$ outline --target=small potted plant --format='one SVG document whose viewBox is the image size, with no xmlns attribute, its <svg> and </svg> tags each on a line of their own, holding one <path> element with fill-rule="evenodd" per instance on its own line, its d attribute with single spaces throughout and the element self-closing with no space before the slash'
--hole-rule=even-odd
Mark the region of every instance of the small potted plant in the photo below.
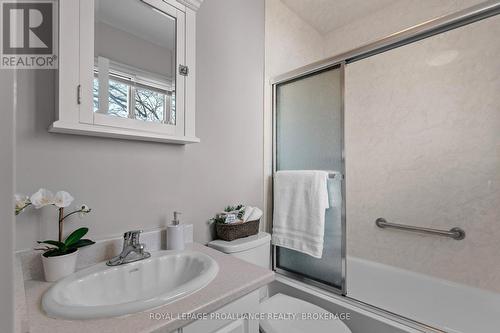
<svg viewBox="0 0 500 333">
<path fill-rule="evenodd" d="M 43 251 L 42 256 L 41 254 L 46 281 L 52 282 L 73 273 L 75 271 L 78 248 L 96 243 L 89 239 L 83 239 L 83 236 L 88 232 L 88 228 L 83 227 L 74 231 L 63 240 L 63 224 L 68 217 L 75 214 L 82 216 L 92 211 L 87 205 L 81 205 L 70 212 L 65 214 L 64 209 L 70 205 L 74 199 L 67 191 L 59 191 L 54 195 L 48 190 L 42 188 L 30 197 L 19 195 L 15 195 L 16 203 L 15 210 L 16 216 L 29 206 L 39 209 L 46 206 L 55 206 L 58 210 L 58 240 L 51 240 L 37 241 L 42 247 L 34 249 Z"/>
</svg>

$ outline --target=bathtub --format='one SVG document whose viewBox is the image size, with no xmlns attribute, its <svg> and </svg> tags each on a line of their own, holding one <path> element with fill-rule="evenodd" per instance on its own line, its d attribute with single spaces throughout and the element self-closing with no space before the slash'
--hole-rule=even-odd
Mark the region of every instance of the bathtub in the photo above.
<svg viewBox="0 0 500 333">
<path fill-rule="evenodd" d="M 500 332 L 500 294 L 436 278 L 402 269 L 357 258 L 347 257 L 347 295 L 351 298 L 356 299 L 383 309 L 431 326 L 450 333 L 485 333 Z"/>
<path fill-rule="evenodd" d="M 372 312 L 358 305 L 344 297 L 327 292 L 320 289 L 286 277 L 277 274 L 275 281 L 268 285 L 269 296 L 279 293 L 284 294 L 304 300 L 321 307 L 335 314 L 349 314 L 349 319 L 343 321 L 350 329 L 354 333 L 415 333 L 428 332 L 425 330 L 417 329 L 387 317 Z"/>
<path fill-rule="evenodd" d="M 357 258 L 349 257 L 347 261 L 347 298 L 278 274 L 275 281 L 268 286 L 269 296 L 280 293 L 305 300 L 321 307 L 333 313 L 349 313 L 351 318 L 344 321 L 353 333 L 405 333 L 428 332 L 469 333 L 487 333 L 500 332 L 500 294 L 483 290 L 389 266 Z"/>
</svg>

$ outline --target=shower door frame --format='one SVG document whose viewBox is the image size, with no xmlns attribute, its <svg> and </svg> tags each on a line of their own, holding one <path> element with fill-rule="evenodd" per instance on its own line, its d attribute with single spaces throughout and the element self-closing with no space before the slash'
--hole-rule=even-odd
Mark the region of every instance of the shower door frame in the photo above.
<svg viewBox="0 0 500 333">
<path fill-rule="evenodd" d="M 376 41 L 326 59 L 307 65 L 277 76 L 270 80 L 272 91 L 272 177 L 276 171 L 277 148 L 276 143 L 276 120 L 277 104 L 276 91 L 278 85 L 314 75 L 322 71 L 340 66 L 341 72 L 341 111 L 342 175 L 342 194 L 343 198 L 342 209 L 342 284 L 340 289 L 334 287 L 293 272 L 288 271 L 277 267 L 276 258 L 276 246 L 272 245 L 272 265 L 275 272 L 294 279 L 346 297 L 346 298 L 359 303 L 363 303 L 347 296 L 346 263 L 346 212 L 345 207 L 346 203 L 345 186 L 347 178 L 345 172 L 345 162 L 346 158 L 344 149 L 345 137 L 345 119 L 344 115 L 345 89 L 345 65 L 409 44 L 500 14 L 500 0 L 490 0 L 451 14 L 436 18 L 382 38 Z M 383 315 L 397 315 L 371 305 L 368 305 L 373 311 Z M 273 182 L 271 182 L 271 210 L 272 210 L 274 193 Z M 416 322 L 410 319 L 401 317 L 410 322 Z M 424 323 L 416 323 L 427 327 Z"/>
<path fill-rule="evenodd" d="M 272 127 L 273 131 L 272 136 L 272 152 L 273 156 L 272 161 L 272 176 L 274 179 L 274 175 L 277 170 L 277 139 L 276 130 L 277 122 L 276 118 L 277 108 L 277 98 L 276 93 L 278 85 L 288 83 L 309 77 L 331 70 L 340 70 L 340 125 L 341 159 L 341 170 L 339 170 L 341 175 L 341 192 L 342 196 L 341 219 L 341 284 L 339 289 L 331 285 L 318 281 L 310 277 L 284 269 L 278 267 L 276 257 L 276 246 L 272 245 L 272 263 L 274 271 L 285 276 L 291 277 L 302 282 L 322 288 L 337 294 L 345 296 L 347 291 L 346 286 L 346 215 L 345 184 L 346 180 L 345 173 L 344 129 L 344 103 L 345 81 L 345 60 L 339 62 L 330 64 L 315 71 L 310 72 L 287 79 L 281 80 L 272 84 L 272 119 Z M 273 203 L 274 195 L 274 188 L 273 188 L 271 198 Z M 270 185 L 273 187 L 273 181 Z"/>
</svg>

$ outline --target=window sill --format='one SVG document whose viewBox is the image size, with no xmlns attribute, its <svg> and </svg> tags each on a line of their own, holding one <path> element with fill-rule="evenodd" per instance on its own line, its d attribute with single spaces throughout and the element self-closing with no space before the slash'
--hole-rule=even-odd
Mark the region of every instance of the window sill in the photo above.
<svg viewBox="0 0 500 333">
<path fill-rule="evenodd" d="M 200 139 L 196 137 L 177 136 L 158 133 L 114 127 L 77 123 L 71 123 L 56 121 L 49 128 L 49 132 L 54 133 L 70 134 L 122 139 L 144 141 L 178 144 L 182 144 L 182 145 L 194 143 L 199 143 Z"/>
</svg>

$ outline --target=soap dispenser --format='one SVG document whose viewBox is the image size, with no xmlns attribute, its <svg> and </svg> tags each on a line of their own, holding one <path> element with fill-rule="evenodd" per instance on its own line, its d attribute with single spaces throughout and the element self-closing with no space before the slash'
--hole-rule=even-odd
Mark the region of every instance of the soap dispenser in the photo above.
<svg viewBox="0 0 500 333">
<path fill-rule="evenodd" d="M 182 213 L 174 211 L 173 216 L 174 214 L 174 218 L 171 224 L 167 226 L 167 250 L 184 250 L 184 226 L 180 224 L 178 216 Z"/>
</svg>

